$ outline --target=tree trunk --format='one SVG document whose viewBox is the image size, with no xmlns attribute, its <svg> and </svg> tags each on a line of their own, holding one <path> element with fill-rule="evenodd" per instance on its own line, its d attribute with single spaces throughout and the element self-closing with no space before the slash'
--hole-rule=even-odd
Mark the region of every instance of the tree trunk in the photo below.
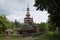
<svg viewBox="0 0 60 40">
<path fill-rule="evenodd" d="M 60 26 L 59 24 L 58 30 L 58 34 L 60 37 Z"/>
</svg>

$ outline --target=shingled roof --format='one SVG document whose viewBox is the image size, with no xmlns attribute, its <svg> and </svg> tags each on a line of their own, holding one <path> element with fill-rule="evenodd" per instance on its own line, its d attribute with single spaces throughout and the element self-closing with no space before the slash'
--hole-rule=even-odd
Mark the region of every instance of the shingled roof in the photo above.
<svg viewBox="0 0 60 40">
<path fill-rule="evenodd" d="M 30 25 L 28 26 L 29 25 L 25 25 L 21 27 L 16 30 L 34 30 L 34 27 Z"/>
</svg>

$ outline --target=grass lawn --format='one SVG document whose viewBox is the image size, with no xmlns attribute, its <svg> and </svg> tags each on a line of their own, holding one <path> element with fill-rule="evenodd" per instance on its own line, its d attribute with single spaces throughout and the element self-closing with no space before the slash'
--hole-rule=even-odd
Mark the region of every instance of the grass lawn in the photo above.
<svg viewBox="0 0 60 40">
<path fill-rule="evenodd" d="M 0 40 L 22 40 L 24 38 L 22 37 L 11 37 L 7 38 L 3 36 L 4 37 L 0 37 Z"/>
</svg>

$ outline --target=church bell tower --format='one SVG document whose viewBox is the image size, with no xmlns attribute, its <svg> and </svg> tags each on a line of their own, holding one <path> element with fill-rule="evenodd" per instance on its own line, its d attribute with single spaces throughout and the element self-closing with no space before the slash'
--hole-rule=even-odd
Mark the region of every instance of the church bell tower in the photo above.
<svg viewBox="0 0 60 40">
<path fill-rule="evenodd" d="M 28 5 L 27 9 L 26 12 L 27 10 L 26 17 L 24 19 L 24 24 L 32 24 L 33 22 L 32 18 L 30 18 L 30 11 L 29 13 L 30 9 L 29 11 L 29 5 Z"/>
</svg>

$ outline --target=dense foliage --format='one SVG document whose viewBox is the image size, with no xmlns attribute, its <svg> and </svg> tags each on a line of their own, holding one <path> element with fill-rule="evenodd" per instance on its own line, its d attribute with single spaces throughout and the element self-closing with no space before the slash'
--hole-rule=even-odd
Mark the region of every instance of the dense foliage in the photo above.
<svg viewBox="0 0 60 40">
<path fill-rule="evenodd" d="M 14 25 L 15 23 L 16 28 L 21 27 L 22 24 L 16 20 L 15 19 Z"/>
<path fill-rule="evenodd" d="M 50 15 L 47 17 L 49 17 L 48 21 L 49 25 L 48 23 L 49 31 L 53 30 L 51 31 L 53 32 L 49 32 L 46 34 L 46 38 L 48 38 L 50 40 L 58 40 L 57 37 L 58 39 L 57 34 L 54 33 L 55 30 L 56 32 L 56 27 L 59 27 L 58 29 L 59 31 L 58 31 L 60 35 L 60 8 L 59 9 L 60 5 L 60 0 L 35 0 L 35 2 L 34 6 L 37 7 L 37 10 L 41 10 L 42 11 L 46 10 Z M 51 34 L 50 35 L 50 33 L 51 33 Z M 60 37 L 59 36 L 59 38 L 60 38 Z"/>
<path fill-rule="evenodd" d="M 0 18 L 0 33 L 6 32 L 5 31 L 6 29 L 11 27 L 11 23 L 7 20 L 6 16 L 1 15 Z"/>
<path fill-rule="evenodd" d="M 16 20 L 13 22 L 11 22 L 12 26 L 11 28 L 14 30 L 16 30 L 16 29 L 21 27 L 22 25 L 22 23 L 21 23 Z"/>
<path fill-rule="evenodd" d="M 45 34 L 41 35 L 34 39 L 37 40 L 59 40 L 57 34 L 58 36 L 58 34 L 51 31 L 49 31 Z"/>
<path fill-rule="evenodd" d="M 8 28 L 15 30 L 17 30 L 15 29 L 21 27 L 22 24 L 15 20 L 15 22 L 11 22 L 7 19 L 5 15 L 0 15 L 0 33 L 4 33 L 6 29 L 10 29 Z"/>
<path fill-rule="evenodd" d="M 38 27 L 40 31 L 48 31 L 49 30 L 48 25 L 49 24 L 45 23 L 41 22 L 43 23 L 38 24 Z"/>
<path fill-rule="evenodd" d="M 60 8 L 59 1 L 53 0 L 35 0 L 35 5 L 33 5 L 37 7 L 37 10 L 43 10 L 41 11 L 45 10 L 50 14 L 49 17 L 49 22 L 50 22 L 54 25 L 56 26 L 54 27 L 59 27 L 60 25 L 60 10 L 59 6 Z"/>
</svg>

